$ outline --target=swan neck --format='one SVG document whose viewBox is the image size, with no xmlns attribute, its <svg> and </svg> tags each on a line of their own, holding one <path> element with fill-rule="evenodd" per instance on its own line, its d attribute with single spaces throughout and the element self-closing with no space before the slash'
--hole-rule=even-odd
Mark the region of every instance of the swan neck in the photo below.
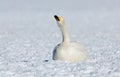
<svg viewBox="0 0 120 77">
<path fill-rule="evenodd" d="M 67 30 L 66 25 L 62 25 L 61 29 L 62 35 L 62 42 L 67 43 L 71 42 L 70 41 L 69 35 Z"/>
</svg>

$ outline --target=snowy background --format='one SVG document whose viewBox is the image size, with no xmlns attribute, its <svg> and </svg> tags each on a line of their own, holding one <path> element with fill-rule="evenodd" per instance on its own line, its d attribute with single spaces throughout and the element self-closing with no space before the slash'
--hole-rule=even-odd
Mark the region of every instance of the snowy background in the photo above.
<svg viewBox="0 0 120 77">
<path fill-rule="evenodd" d="M 120 77 L 120 0 L 0 0 L 0 77 Z M 52 51 L 57 44 L 61 42 L 61 33 L 59 29 L 56 25 L 55 19 L 52 17 L 56 14 L 61 16 L 65 18 L 68 29 L 69 30 L 72 41 L 76 41 L 82 44 L 86 47 L 88 54 L 88 59 L 86 62 L 82 63 L 70 63 L 59 61 L 54 61 L 50 58 L 52 58 Z"/>
</svg>

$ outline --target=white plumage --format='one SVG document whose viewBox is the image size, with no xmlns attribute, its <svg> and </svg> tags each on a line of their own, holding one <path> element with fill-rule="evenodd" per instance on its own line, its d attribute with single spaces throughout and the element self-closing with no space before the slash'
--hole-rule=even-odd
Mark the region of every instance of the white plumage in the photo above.
<svg viewBox="0 0 120 77">
<path fill-rule="evenodd" d="M 68 32 L 66 27 L 65 22 L 63 18 L 56 15 L 54 16 L 57 22 L 57 24 L 59 27 L 62 33 L 62 37 L 63 37 L 62 43 L 58 44 L 54 49 L 53 54 L 53 60 L 58 60 L 72 62 L 78 62 L 85 61 L 87 58 L 87 54 L 85 48 L 81 45 L 75 42 L 70 42 L 70 40 Z"/>
</svg>

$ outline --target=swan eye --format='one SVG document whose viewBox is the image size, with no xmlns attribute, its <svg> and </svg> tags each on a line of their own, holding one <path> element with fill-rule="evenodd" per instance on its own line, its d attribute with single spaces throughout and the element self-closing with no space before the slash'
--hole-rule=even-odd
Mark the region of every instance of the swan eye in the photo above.
<svg viewBox="0 0 120 77">
<path fill-rule="evenodd" d="M 61 19 L 61 17 L 59 17 L 56 15 L 53 17 L 57 20 L 55 21 L 60 21 Z"/>
</svg>

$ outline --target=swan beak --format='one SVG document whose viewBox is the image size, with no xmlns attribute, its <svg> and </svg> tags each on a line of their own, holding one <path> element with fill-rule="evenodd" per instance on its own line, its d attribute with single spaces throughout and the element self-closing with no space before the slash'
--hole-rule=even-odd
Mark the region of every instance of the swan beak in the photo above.
<svg viewBox="0 0 120 77">
<path fill-rule="evenodd" d="M 57 20 L 55 21 L 60 21 L 60 18 L 56 15 L 54 15 L 54 18 Z"/>
</svg>

